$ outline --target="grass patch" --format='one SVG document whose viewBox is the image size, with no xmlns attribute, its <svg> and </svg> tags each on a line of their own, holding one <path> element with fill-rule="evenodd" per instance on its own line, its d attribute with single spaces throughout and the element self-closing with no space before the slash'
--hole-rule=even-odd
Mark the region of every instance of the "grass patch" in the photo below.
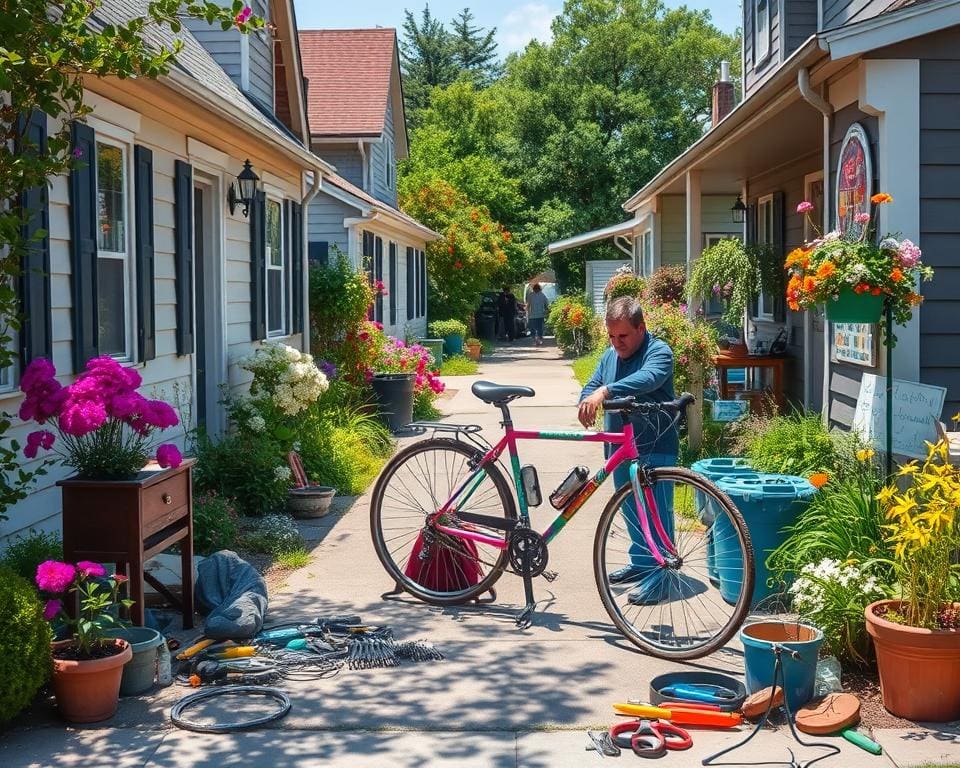
<svg viewBox="0 0 960 768">
<path fill-rule="evenodd" d="M 585 385 L 596 369 L 603 351 L 597 351 L 577 358 L 572 361 L 572 365 L 574 374 L 581 386 Z"/>
<path fill-rule="evenodd" d="M 492 353 L 495 349 L 495 343 L 489 340 L 483 339 L 481 342 L 481 351 L 482 355 L 488 355 Z"/>
<path fill-rule="evenodd" d="M 475 375 L 478 371 L 478 363 L 470 359 L 463 355 L 454 355 L 444 359 L 443 363 L 440 369 L 441 376 L 458 376 Z"/>
<path fill-rule="evenodd" d="M 306 566 L 309 562 L 310 558 L 309 554 L 303 547 L 281 553 L 276 556 L 276 564 L 286 569 L 298 569 Z"/>
</svg>

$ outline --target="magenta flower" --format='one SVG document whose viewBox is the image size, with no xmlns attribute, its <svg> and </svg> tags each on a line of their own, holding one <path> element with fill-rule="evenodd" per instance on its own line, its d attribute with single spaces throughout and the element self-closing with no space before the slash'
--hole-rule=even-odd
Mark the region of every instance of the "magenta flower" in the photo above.
<svg viewBox="0 0 960 768">
<path fill-rule="evenodd" d="M 814 206 L 811 202 L 807 201 L 803 201 L 797 205 L 796 210 L 798 214 L 806 214 L 810 213 L 814 211 Z"/>
<path fill-rule="evenodd" d="M 156 458 L 159 465 L 164 468 L 175 468 L 180 466 L 182 462 L 182 456 L 178 448 L 173 444 L 163 444 L 158 447 Z"/>
<path fill-rule="evenodd" d="M 869 213 L 863 212 L 859 212 L 855 214 L 854 219 L 855 222 L 862 225 L 868 223 L 871 217 Z"/>
<path fill-rule="evenodd" d="M 43 618 L 49 621 L 53 620 L 60 612 L 62 608 L 62 602 L 58 599 L 50 599 L 45 602 L 43 610 Z"/>
<path fill-rule="evenodd" d="M 32 459 L 36 457 L 39 447 L 45 450 L 49 450 L 53 445 L 55 440 L 55 435 L 51 432 L 47 430 L 39 430 L 28 434 L 25 448 L 24 449 L 24 455 L 28 458 Z"/>
<path fill-rule="evenodd" d="M 235 17 L 235 21 L 238 27 L 239 26 L 245 23 L 250 18 L 252 14 L 252 10 L 250 6 L 245 6 Z"/>
<path fill-rule="evenodd" d="M 179 421 L 176 412 L 170 405 L 163 401 L 159 400 L 146 401 L 142 415 L 145 424 L 162 429 L 178 425 Z"/>
<path fill-rule="evenodd" d="M 921 259 L 922 254 L 921 249 L 908 239 L 904 239 L 899 245 L 898 254 L 898 259 L 901 266 L 909 269 L 917 266 Z"/>
<path fill-rule="evenodd" d="M 106 570 L 101 564 L 90 561 L 80 561 L 75 565 L 81 575 L 87 578 L 98 578 L 106 576 Z"/>
<path fill-rule="evenodd" d="M 72 151 L 72 156 L 76 159 L 80 159 L 83 155 L 83 150 L 79 147 L 75 147 Z"/>
<path fill-rule="evenodd" d="M 76 568 L 72 565 L 58 561 L 50 560 L 38 564 L 35 581 L 40 590 L 51 593 L 62 593 L 69 587 L 76 575 Z"/>
<path fill-rule="evenodd" d="M 106 408 L 102 402 L 82 401 L 72 401 L 68 399 L 59 417 L 59 426 L 62 431 L 74 437 L 81 437 L 96 430 L 106 422 L 107 418 Z"/>
</svg>

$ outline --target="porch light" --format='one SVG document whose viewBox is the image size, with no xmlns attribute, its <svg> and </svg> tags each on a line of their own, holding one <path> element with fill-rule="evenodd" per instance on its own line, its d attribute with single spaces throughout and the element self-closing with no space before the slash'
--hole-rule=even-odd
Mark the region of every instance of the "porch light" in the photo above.
<svg viewBox="0 0 960 768">
<path fill-rule="evenodd" d="M 243 205 L 242 215 L 246 218 L 249 214 L 249 208 L 254 199 L 259 178 L 252 169 L 249 159 L 246 159 L 242 170 L 237 177 L 236 183 L 230 183 L 227 197 L 231 215 L 235 212 L 236 206 Z"/>
<path fill-rule="evenodd" d="M 731 209 L 732 218 L 732 222 L 741 224 L 745 222 L 747 208 L 743 202 L 740 194 L 738 194 L 735 202 Z"/>
</svg>

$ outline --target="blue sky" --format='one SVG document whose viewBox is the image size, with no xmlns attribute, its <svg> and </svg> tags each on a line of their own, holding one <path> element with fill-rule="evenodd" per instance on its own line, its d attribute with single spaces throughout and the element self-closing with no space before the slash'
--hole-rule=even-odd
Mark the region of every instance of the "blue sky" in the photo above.
<svg viewBox="0 0 960 768">
<path fill-rule="evenodd" d="M 549 39 L 551 19 L 562 9 L 562 0 L 484 0 L 478 3 L 465 0 L 432 0 L 429 4 L 433 14 L 444 21 L 451 20 L 463 7 L 469 7 L 475 16 L 476 23 L 485 28 L 497 27 L 499 45 L 502 53 L 521 49 L 533 38 L 544 40 Z M 329 28 L 357 28 L 379 26 L 399 28 L 404 20 L 403 8 L 410 8 L 418 17 L 425 0 L 413 2 L 390 0 L 360 0 L 332 2 L 322 2 L 318 0 L 295 0 L 298 25 L 302 29 Z M 740 3 L 735 0 L 687 0 L 686 5 L 693 8 L 710 10 L 715 23 L 724 31 L 733 32 L 740 24 Z M 682 4 L 680 0 L 665 0 L 668 6 L 675 7 Z"/>
</svg>

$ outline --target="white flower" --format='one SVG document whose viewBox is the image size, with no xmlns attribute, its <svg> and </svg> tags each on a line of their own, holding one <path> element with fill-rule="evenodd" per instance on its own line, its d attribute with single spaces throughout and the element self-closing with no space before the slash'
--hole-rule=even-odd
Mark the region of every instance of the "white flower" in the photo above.
<svg viewBox="0 0 960 768">
<path fill-rule="evenodd" d="M 290 468 L 284 465 L 280 465 L 274 468 L 274 475 L 277 480 L 285 481 L 290 479 L 292 474 Z"/>
<path fill-rule="evenodd" d="M 822 237 L 823 242 L 830 242 L 835 241 L 840 239 L 840 232 L 835 230 L 830 232 L 826 234 Z"/>
<path fill-rule="evenodd" d="M 248 420 L 247 425 L 253 432 L 262 432 L 265 428 L 266 424 L 264 418 L 261 416 L 257 415 L 252 417 Z"/>
</svg>

